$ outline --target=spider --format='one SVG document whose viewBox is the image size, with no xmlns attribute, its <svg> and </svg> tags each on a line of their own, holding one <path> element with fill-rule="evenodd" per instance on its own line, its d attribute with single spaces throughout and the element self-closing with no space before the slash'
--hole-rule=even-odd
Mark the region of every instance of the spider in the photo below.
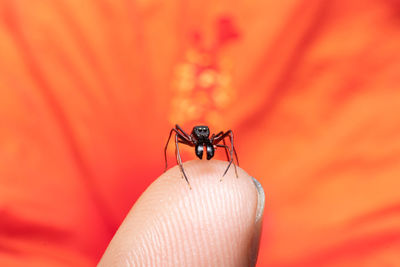
<svg viewBox="0 0 400 267">
<path fill-rule="evenodd" d="M 221 131 L 217 134 L 213 134 L 210 138 L 210 131 L 208 126 L 194 126 L 190 135 L 183 131 L 181 127 L 176 124 L 175 128 L 171 129 L 164 151 L 165 161 L 165 172 L 168 166 L 167 161 L 167 150 L 169 142 L 173 132 L 175 132 L 175 142 L 176 148 L 175 153 L 177 162 L 180 168 L 182 174 L 191 189 L 191 187 L 186 174 L 183 167 L 179 149 L 178 142 L 195 148 L 195 153 L 198 158 L 202 160 L 204 149 L 206 152 L 206 157 L 209 161 L 214 155 L 215 149 L 219 147 L 224 148 L 229 163 L 223 175 L 224 177 L 227 172 L 232 163 L 233 163 L 235 170 L 236 177 L 238 177 L 236 165 L 233 161 L 233 153 L 236 158 L 237 165 L 239 165 L 237 154 L 233 142 L 233 132 L 229 130 L 225 132 Z M 230 147 L 226 145 L 225 140 L 226 137 L 229 137 L 231 146 Z M 222 140 L 223 144 L 219 144 Z"/>
</svg>

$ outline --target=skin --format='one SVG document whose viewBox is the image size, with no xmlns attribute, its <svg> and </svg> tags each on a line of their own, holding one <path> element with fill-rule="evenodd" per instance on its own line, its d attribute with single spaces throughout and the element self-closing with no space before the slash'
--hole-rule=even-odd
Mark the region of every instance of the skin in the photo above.
<svg viewBox="0 0 400 267">
<path fill-rule="evenodd" d="M 238 168 L 238 179 L 233 170 L 229 170 L 221 182 L 220 179 L 226 167 L 227 162 L 214 160 L 208 161 L 200 160 L 183 163 L 192 187 L 192 191 L 183 179 L 179 168 L 175 166 L 160 176 L 141 196 L 130 211 L 113 238 L 100 261 L 99 266 L 247 266 L 254 266 L 257 257 L 261 226 L 264 196 L 261 186 L 257 187 L 253 179 L 242 169 Z"/>
</svg>

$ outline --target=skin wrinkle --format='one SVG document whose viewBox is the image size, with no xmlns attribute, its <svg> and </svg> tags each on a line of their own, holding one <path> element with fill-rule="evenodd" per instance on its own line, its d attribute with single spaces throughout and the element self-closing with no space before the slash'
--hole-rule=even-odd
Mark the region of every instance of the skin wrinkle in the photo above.
<svg viewBox="0 0 400 267">
<path fill-rule="evenodd" d="M 189 218 L 193 218 L 191 219 L 198 222 L 197 223 L 203 224 L 204 220 L 204 217 L 200 215 L 198 211 L 199 209 L 197 207 L 193 207 L 191 204 L 190 209 L 191 217 L 187 217 Z M 202 237 L 204 237 L 201 233 L 201 231 L 199 235 L 199 232 L 196 232 L 192 235 L 194 236 L 196 241 L 195 244 L 190 244 L 193 245 L 192 248 L 195 248 L 195 245 L 198 244 L 205 244 L 205 242 L 200 242 L 205 239 Z M 193 256 L 199 260 L 199 261 L 204 263 L 200 263 L 202 264 L 206 264 L 203 261 L 202 257 L 199 257 L 198 249 L 195 249 L 191 252 L 193 252 Z M 187 257 L 190 254 L 185 253 Z M 187 199 L 188 198 L 184 199 L 187 200 Z"/>
<path fill-rule="evenodd" d="M 213 239 L 216 240 L 216 247 L 218 247 L 222 248 L 222 255 L 228 255 L 229 251 L 228 246 L 230 245 L 226 236 L 227 235 L 223 235 L 220 240 L 220 242 L 217 241 L 219 240 Z M 223 221 L 221 218 L 222 213 L 219 213 L 214 215 L 216 219 L 217 219 L 215 224 L 214 225 L 214 231 L 215 235 L 213 236 L 217 236 L 218 230 L 223 228 Z M 211 194 L 211 198 L 212 202 L 209 204 L 212 205 L 212 203 L 218 203 L 218 206 L 221 206 L 221 210 L 224 211 L 226 210 L 226 205 L 225 207 L 224 202 L 220 204 L 218 199 L 216 199 L 216 195 L 215 194 Z M 222 262 L 218 261 L 219 266 L 223 266 L 223 260 L 222 256 L 221 258 L 217 258 L 217 260 L 221 260 Z M 222 246 L 221 246 L 220 243 L 226 244 Z M 226 219 L 229 220 L 229 218 Z"/>
<path fill-rule="evenodd" d="M 220 220 L 216 220 L 218 221 L 213 223 L 211 228 L 213 232 L 213 235 L 211 236 L 215 237 L 217 234 L 217 229 L 221 228 L 220 227 L 219 224 Z M 210 197 L 206 199 L 207 203 L 214 203 L 216 202 L 215 197 L 215 195 L 211 193 L 213 192 L 208 192 L 208 193 Z M 216 238 L 211 238 L 211 239 L 214 243 L 214 247 L 211 249 L 214 249 L 218 247 L 218 242 L 214 239 Z M 227 253 L 227 251 L 226 246 L 223 246 L 222 248 L 221 246 L 222 252 L 225 256 Z M 220 262 L 221 258 L 217 257 L 215 259 L 216 262 L 215 263 L 219 265 L 222 265 L 222 262 Z M 222 242 L 226 243 L 226 237 L 224 236 L 220 237 L 223 239 Z M 224 209 L 226 207 L 221 207 L 221 209 Z M 208 204 L 206 207 L 207 207 L 210 205 Z"/>
<path fill-rule="evenodd" d="M 162 225 L 162 231 L 164 234 L 166 242 L 166 243 L 163 244 L 172 244 L 171 239 L 170 241 L 171 234 L 169 229 L 170 229 L 169 225 L 167 223 L 168 223 L 168 219 L 164 216 L 160 217 L 164 220 L 161 221 Z M 174 259 L 175 261 L 178 260 L 174 257 L 177 255 L 173 252 L 173 248 L 170 246 L 167 245 L 163 247 L 165 247 L 167 251 L 167 255 L 168 259 Z M 166 223 L 162 223 L 165 222 L 167 222 Z"/>
<path fill-rule="evenodd" d="M 235 240 L 229 240 L 229 243 L 231 246 L 230 252 L 234 251 L 235 247 L 237 247 L 239 243 L 236 240 L 240 241 L 240 233 L 238 232 L 240 228 L 241 228 L 242 220 L 242 214 L 240 214 L 239 206 L 242 199 L 240 198 L 240 194 L 237 192 L 240 191 L 237 187 L 234 187 L 232 193 L 226 192 L 225 195 L 227 195 L 229 199 L 230 200 L 226 203 L 231 203 L 231 201 L 234 205 L 232 207 L 232 212 L 233 216 L 228 216 L 228 220 L 232 221 L 231 222 L 231 225 L 235 225 L 234 220 L 235 217 L 239 221 L 237 231 L 233 231 L 236 229 L 230 229 L 230 231 L 234 233 L 228 237 Z M 230 258 L 231 261 L 230 264 L 233 264 L 234 256 L 233 258 L 233 254 Z M 236 237 L 238 236 L 239 238 Z"/>
<path fill-rule="evenodd" d="M 144 256 L 145 260 L 146 266 L 152 266 L 152 256 L 150 252 L 148 238 L 147 240 L 148 235 L 144 235 L 140 240 L 143 248 L 143 250 L 145 254 Z"/>
<path fill-rule="evenodd" d="M 200 206 L 198 209 L 194 209 L 197 213 L 200 218 L 205 218 L 206 212 L 205 208 L 206 206 L 203 198 L 201 198 L 200 201 Z M 208 220 L 204 220 L 203 225 L 201 229 L 202 232 L 208 232 L 211 228 L 211 226 Z M 205 247 L 205 252 L 207 256 L 211 255 L 211 251 L 210 247 L 211 247 L 215 246 L 214 241 L 213 243 L 211 239 L 211 242 L 209 242 L 210 246 L 206 246 Z M 207 238 L 205 234 L 200 234 L 200 242 L 204 244 L 208 243 L 207 242 Z M 200 265 L 205 265 L 205 260 L 203 257 L 199 257 L 200 259 Z M 206 195 L 206 199 L 208 199 L 208 191 L 204 189 L 204 194 Z"/>
<path fill-rule="evenodd" d="M 191 210 L 190 203 L 188 203 L 184 198 L 182 201 L 178 203 L 178 205 L 173 208 L 174 211 L 172 215 L 172 232 L 177 233 L 177 235 L 182 236 L 188 236 L 189 232 L 187 231 L 188 227 L 187 228 L 188 221 L 180 211 L 184 209 L 179 209 L 179 204 L 183 204 L 184 208 L 186 206 L 189 213 L 187 217 L 187 218 L 194 217 L 190 213 L 192 209 Z M 187 240 L 191 243 L 188 245 L 184 243 L 186 242 L 178 242 L 178 247 L 174 249 L 179 251 L 178 252 L 174 254 L 179 255 L 179 262 L 182 262 L 186 267 L 187 265 L 187 260 L 186 258 L 189 253 L 189 255 L 193 254 L 192 251 L 187 251 L 187 248 L 193 247 L 193 244 L 191 238 Z M 182 253 L 183 250 L 186 253 Z M 196 237 L 195 233 L 193 236 Z"/>
<path fill-rule="evenodd" d="M 233 208 L 235 203 L 232 198 L 233 192 L 231 195 L 228 191 L 227 193 L 228 188 L 224 187 L 222 189 L 223 191 L 221 195 L 225 196 L 228 200 L 224 202 L 222 198 L 217 198 L 218 203 L 219 201 L 218 206 L 221 206 L 221 212 L 218 213 L 219 217 L 219 225 L 218 229 L 224 229 L 224 217 L 228 223 L 227 225 L 233 225 L 234 223 L 233 224 L 234 219 L 239 219 L 239 217 L 235 218 L 234 217 L 234 212 L 231 216 L 224 214 L 231 208 L 227 206 L 227 203 L 232 203 Z M 222 240 L 221 245 L 224 249 L 224 262 L 220 264 L 226 266 L 232 266 L 233 264 L 234 259 L 234 255 L 231 255 L 232 251 L 234 251 L 235 245 L 237 243 L 230 241 L 230 236 L 226 235 L 223 235 L 224 239 Z M 228 231 L 232 229 L 227 229 Z M 220 182 L 223 183 L 224 181 Z M 216 197 L 215 193 L 214 196 Z"/>
<path fill-rule="evenodd" d="M 253 210 L 250 211 L 246 209 L 246 202 L 242 191 L 238 190 L 237 191 L 237 196 L 238 194 L 237 201 L 238 205 L 237 210 L 237 214 L 239 215 L 240 210 L 243 210 L 246 214 L 239 217 L 240 221 L 237 233 L 238 237 L 242 240 L 243 244 L 242 246 L 247 248 L 246 251 L 242 251 L 242 253 L 245 253 L 249 250 L 248 249 L 249 245 L 248 245 L 252 238 L 251 238 L 244 239 L 244 237 L 252 236 L 253 235 L 253 231 L 249 231 L 249 229 L 253 229 L 254 225 L 256 212 L 256 207 L 258 206 L 255 206 Z M 246 258 L 246 253 L 241 257 L 243 261 L 247 260 Z"/>
<path fill-rule="evenodd" d="M 159 246 L 160 242 L 158 241 L 157 234 L 153 232 L 158 229 L 156 228 L 152 228 L 154 229 L 149 229 L 146 233 L 145 238 L 146 244 L 154 244 L 153 246 L 149 246 L 148 251 L 149 249 L 149 256 L 148 254 L 149 261 L 153 263 L 151 265 L 151 266 L 155 266 L 153 262 L 152 262 L 152 258 L 154 261 L 154 258 L 152 257 L 155 253 L 154 248 L 155 247 Z M 137 259 L 134 261 L 137 262 L 140 257 L 140 255 L 137 255 Z M 153 221 L 152 219 L 151 221 Z M 149 223 L 151 223 L 150 221 Z"/>
<path fill-rule="evenodd" d="M 244 210 L 246 208 L 243 205 L 243 201 L 244 199 L 240 190 L 237 190 L 238 207 L 237 207 L 235 215 L 238 216 L 240 218 L 241 222 L 239 225 L 238 232 L 237 232 L 240 237 L 244 232 L 245 229 L 243 228 L 245 227 L 243 223 L 244 223 L 244 218 L 239 216 L 239 214 L 240 210 Z"/>
<path fill-rule="evenodd" d="M 218 230 L 216 229 L 221 229 L 222 225 L 221 226 L 222 221 L 216 216 L 212 216 L 217 219 L 212 228 L 213 232 L 213 236 L 208 236 L 208 238 L 214 241 L 214 248 L 211 249 L 215 249 L 219 246 L 222 250 L 222 255 L 227 255 L 228 251 L 227 251 L 225 246 L 220 246 L 214 237 L 217 236 Z M 207 204 L 206 208 L 207 207 L 211 207 L 213 203 L 217 203 L 219 199 L 216 199 L 216 195 L 212 193 L 214 192 L 209 191 L 210 198 L 206 198 Z M 223 262 L 220 262 L 221 258 L 216 256 L 215 260 L 217 265 L 222 266 Z M 224 244 L 228 244 L 226 239 L 226 235 L 221 237 L 222 240 L 221 240 Z M 222 204 L 220 209 L 225 210 L 225 208 Z"/>
<path fill-rule="evenodd" d="M 128 252 L 133 250 L 137 252 L 136 256 L 137 264 L 148 264 L 145 266 L 153 266 L 156 262 L 162 266 L 246 266 L 248 261 L 248 248 L 253 236 L 253 229 L 256 218 L 257 192 L 251 177 L 246 174 L 239 168 L 239 178 L 237 179 L 233 171 L 228 172 L 223 182 L 218 181 L 226 167 L 226 161 L 203 161 L 196 160 L 185 163 L 185 167 L 192 186 L 192 191 L 181 177 L 179 168 L 176 166 L 164 174 L 150 186 L 135 205 L 141 205 L 133 208 L 117 232 L 98 266 L 108 266 L 105 262 L 114 262 L 116 266 L 122 266 L 123 259 L 112 260 L 114 251 L 122 250 Z M 148 249 L 158 246 L 152 242 L 161 242 L 152 236 L 155 231 L 159 231 L 161 236 L 165 236 L 165 241 L 159 245 L 161 249 L 167 249 L 167 261 L 158 262 L 163 256 L 159 249 L 154 250 Z M 145 221 L 137 218 L 142 216 L 151 216 Z M 150 208 L 153 213 L 146 213 Z"/>
<path fill-rule="evenodd" d="M 188 201 L 190 197 L 191 196 L 186 196 L 184 199 L 185 206 L 188 208 L 189 216 L 187 216 L 188 220 L 187 218 L 188 223 L 190 219 L 193 221 L 200 221 L 205 217 L 199 216 L 194 216 L 193 212 L 197 210 L 198 210 L 198 208 L 191 205 L 192 203 Z M 203 240 L 203 243 L 207 242 L 206 239 L 203 238 L 203 235 L 202 235 L 197 232 L 193 233 L 193 236 L 196 241 L 194 244 L 191 239 L 190 241 L 189 239 L 190 245 L 188 248 L 195 248 L 196 245 L 201 244 L 203 244 L 199 242 L 199 239 Z M 192 249 L 190 255 L 198 259 L 202 257 L 196 257 L 195 250 Z M 187 174 L 191 176 L 195 175 L 196 171 L 196 169 L 194 172 L 190 173 Z M 185 253 L 186 256 L 188 256 L 188 253 Z M 184 216 L 183 219 L 185 220 Z M 186 225 L 190 225 L 190 222 L 189 224 Z M 189 227 L 185 228 L 188 229 Z"/>
<path fill-rule="evenodd" d="M 178 254 L 174 251 L 176 251 L 176 246 L 180 244 L 175 244 L 174 233 L 171 226 L 174 222 L 173 221 L 176 216 L 166 216 L 166 214 L 165 213 L 163 219 L 161 223 L 165 222 L 164 223 L 163 225 L 164 227 L 163 228 L 166 234 L 166 238 L 167 242 L 168 243 L 162 244 L 168 248 L 169 255 L 168 256 L 169 259 L 173 259 L 174 262 L 179 262 Z M 171 203 L 168 203 L 169 205 L 167 209 L 168 210 L 172 209 L 171 208 Z M 171 244 L 171 246 L 165 245 L 167 244 Z"/>
<path fill-rule="evenodd" d="M 137 256 L 136 251 L 129 251 L 126 256 L 125 258 L 123 257 L 119 256 L 115 258 L 117 259 L 120 258 L 122 259 L 124 258 L 123 262 L 124 262 L 124 266 L 130 266 L 132 262 L 137 262 Z"/>
<path fill-rule="evenodd" d="M 237 199 L 239 200 L 235 206 L 233 208 L 233 214 L 235 214 L 235 217 L 239 218 L 238 220 L 239 222 L 238 227 L 237 229 L 232 236 L 233 237 L 237 238 L 240 242 L 245 243 L 246 243 L 243 237 L 247 232 L 244 223 L 246 223 L 244 216 L 240 216 L 240 210 L 245 210 L 243 204 L 243 197 L 241 197 L 241 194 L 239 190 L 236 190 L 235 194 Z"/>
<path fill-rule="evenodd" d="M 189 264 L 188 263 L 188 256 L 193 258 L 195 245 L 199 243 L 197 242 L 196 241 L 197 237 L 197 233 L 191 233 L 191 228 L 190 227 L 192 224 L 191 220 L 192 221 L 196 220 L 198 219 L 194 217 L 193 213 L 193 209 L 195 209 L 188 200 L 186 195 L 182 200 L 183 209 L 180 210 L 179 215 L 180 220 L 178 220 L 182 222 L 182 227 L 180 227 L 181 232 L 181 236 L 187 236 L 191 235 L 194 239 L 190 238 L 186 240 L 183 240 L 183 242 L 178 242 L 184 246 L 179 250 L 181 258 L 182 258 L 185 265 Z M 180 211 L 184 211 L 182 210 L 187 210 L 187 212 L 186 216 Z M 187 243 L 185 242 L 188 241 Z"/>
<path fill-rule="evenodd" d="M 163 219 L 164 225 L 164 229 L 167 242 L 166 244 L 170 244 L 170 246 L 166 246 L 167 247 L 169 248 L 168 252 L 169 252 L 168 258 L 173 260 L 175 262 L 179 260 L 177 253 L 175 251 L 177 245 L 179 245 L 175 243 L 174 234 L 171 225 L 175 222 L 173 221 L 175 216 L 170 216 L 166 214 L 164 214 Z M 166 209 L 166 210 L 171 211 L 171 206 L 169 205 Z M 165 244 L 161 244 L 163 245 L 165 246 Z"/>
<path fill-rule="evenodd" d="M 194 238 L 198 239 L 199 235 L 202 241 L 203 239 L 203 243 L 196 242 L 196 244 L 207 244 L 207 238 L 202 234 L 197 233 L 193 233 Z M 192 220 L 199 221 L 203 218 L 205 218 L 206 217 L 200 216 L 195 218 L 192 214 L 192 216 L 188 216 L 188 218 L 192 218 Z M 189 171 L 188 175 L 192 176 L 197 175 L 195 174 L 199 171 L 196 169 L 195 169 L 190 173 Z M 199 210 L 197 209 L 199 208 L 190 206 L 189 211 L 191 213 L 195 210 Z M 204 206 L 208 207 L 209 205 L 207 204 Z M 187 197 L 184 199 L 186 200 L 189 198 Z M 201 223 L 204 223 L 204 219 L 203 220 Z M 192 248 L 194 244 L 191 244 Z M 203 257 L 197 257 L 198 259 Z M 203 188 L 199 189 L 202 190 L 202 189 Z M 202 258 L 201 262 L 203 260 Z M 205 212 L 204 215 L 206 214 Z M 190 204 L 189 202 L 188 204 Z M 190 199 L 190 196 L 189 197 Z"/>
<path fill-rule="evenodd" d="M 235 256 L 237 257 L 237 255 L 230 255 L 233 251 L 235 251 L 239 240 L 235 238 L 234 239 L 236 233 L 238 232 L 233 231 L 232 235 L 225 235 L 226 239 L 227 237 L 227 242 L 224 244 L 227 244 L 228 251 L 225 255 L 225 261 L 227 261 L 224 266 L 232 266 L 235 259 Z M 240 222 L 240 215 L 239 217 L 237 213 L 235 213 L 236 208 L 235 210 L 236 203 L 234 198 L 233 200 L 233 196 L 237 197 L 236 196 L 235 187 L 234 190 L 231 195 L 229 192 L 224 192 L 223 195 L 228 197 L 228 201 L 226 202 L 222 202 L 221 205 L 224 209 L 224 211 L 228 210 L 228 206 L 227 208 L 224 204 L 229 203 L 233 203 L 232 208 L 232 215 L 234 216 L 225 216 L 229 222 L 228 225 L 235 225 L 234 221 L 235 219 L 239 221 Z M 229 229 L 231 233 L 233 229 Z M 222 217 L 221 219 L 221 223 L 223 221 Z M 227 190 L 225 187 L 223 190 Z M 230 240 L 233 239 L 235 240 Z M 239 224 L 240 227 L 240 223 Z"/>
<path fill-rule="evenodd" d="M 153 251 L 154 255 L 157 251 L 161 252 L 161 257 L 155 257 L 156 266 L 161 266 L 161 262 L 165 257 L 165 255 L 161 248 L 160 244 L 165 243 L 166 242 L 162 239 L 162 235 L 160 231 L 160 226 L 158 221 L 155 221 L 156 224 L 154 228 L 154 242 Z"/>
<path fill-rule="evenodd" d="M 250 236 L 254 236 L 254 224 L 256 216 L 256 213 L 254 209 L 251 213 L 251 215 L 247 214 L 244 216 L 239 217 L 241 222 L 239 224 L 238 230 L 236 234 L 241 241 L 243 245 L 241 246 L 246 247 L 246 250 L 241 252 L 245 254 L 242 256 L 243 264 L 245 263 L 243 262 L 248 262 L 247 256 L 245 253 L 250 250 L 249 249 L 252 238 L 249 238 L 245 239 L 242 237 Z M 248 213 L 244 205 L 244 201 L 240 201 L 239 203 L 238 201 L 239 208 L 238 206 L 237 212 L 239 212 L 239 210 L 243 210 Z M 240 191 L 238 192 L 239 198 L 238 196 L 239 199 L 243 199 L 242 193 Z M 254 220 L 248 221 L 247 221 L 250 217 Z"/>
<path fill-rule="evenodd" d="M 150 263 L 149 266 L 155 266 L 154 260 L 156 259 L 152 256 L 152 255 L 156 254 L 154 252 L 153 246 L 146 246 L 148 251 L 148 258 Z M 145 234 L 145 240 L 146 244 L 154 244 L 155 242 L 154 243 L 153 232 L 152 234 L 153 230 L 154 229 L 149 229 L 147 232 L 146 236 Z"/>
<path fill-rule="evenodd" d="M 145 255 L 141 254 L 142 259 L 144 259 L 144 261 L 143 265 L 146 266 L 153 266 L 152 263 L 152 255 L 149 250 L 148 245 L 149 243 L 147 239 L 147 235 L 145 235 L 141 238 L 140 242 L 141 241 L 140 243 L 143 248 L 142 252 Z"/>
</svg>

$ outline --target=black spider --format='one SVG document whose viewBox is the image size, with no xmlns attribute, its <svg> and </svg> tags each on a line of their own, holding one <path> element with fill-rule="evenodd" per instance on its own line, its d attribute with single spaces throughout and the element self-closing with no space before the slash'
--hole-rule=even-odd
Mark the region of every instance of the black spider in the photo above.
<svg viewBox="0 0 400 267">
<path fill-rule="evenodd" d="M 225 132 L 222 131 L 217 134 L 213 134 L 209 138 L 210 132 L 208 126 L 195 126 L 192 131 L 190 135 L 183 131 L 184 130 L 178 125 L 171 129 L 167 143 L 164 150 L 165 158 L 165 165 L 166 163 L 165 171 L 167 168 L 167 149 L 172 133 L 175 132 L 176 156 L 177 162 L 184 177 L 190 188 L 190 184 L 183 168 L 181 157 L 180 155 L 178 143 L 181 143 L 195 148 L 195 153 L 198 158 L 202 159 L 204 148 L 206 151 L 208 161 L 214 156 L 215 149 L 218 147 L 223 147 L 225 150 L 227 158 L 229 163 L 223 175 L 224 176 L 227 172 L 232 163 L 233 163 L 235 169 L 236 177 L 238 177 L 236 165 L 233 161 L 233 154 L 235 155 L 238 166 L 239 164 L 238 159 L 235 148 L 233 142 L 233 132 L 229 130 Z M 225 137 L 229 137 L 231 146 L 229 147 L 225 144 Z M 223 145 L 218 143 L 223 142 Z"/>
</svg>

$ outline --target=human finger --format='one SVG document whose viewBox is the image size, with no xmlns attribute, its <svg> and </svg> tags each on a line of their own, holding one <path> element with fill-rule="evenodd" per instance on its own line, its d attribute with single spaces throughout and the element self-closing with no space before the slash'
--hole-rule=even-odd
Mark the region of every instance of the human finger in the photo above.
<svg viewBox="0 0 400 267">
<path fill-rule="evenodd" d="M 238 168 L 238 179 L 232 167 L 223 178 L 222 176 L 227 166 L 227 162 L 214 160 L 208 161 L 196 160 L 184 163 L 184 168 L 191 185 L 191 190 L 183 178 L 180 170 L 177 165 L 159 177 L 143 194 L 135 204 L 118 230 L 100 261 L 99 266 L 250 266 L 254 266 L 257 257 L 264 197 L 261 185 L 240 168 Z"/>
</svg>

